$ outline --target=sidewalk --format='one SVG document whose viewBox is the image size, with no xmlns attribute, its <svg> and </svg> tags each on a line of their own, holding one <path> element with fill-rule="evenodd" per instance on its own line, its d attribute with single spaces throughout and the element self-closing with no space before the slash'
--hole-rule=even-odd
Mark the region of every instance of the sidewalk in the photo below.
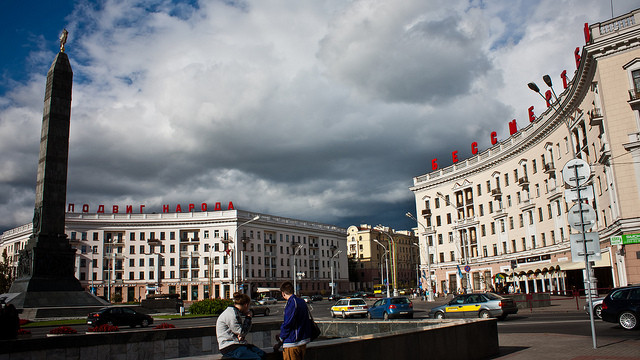
<svg viewBox="0 0 640 360">
<path fill-rule="evenodd" d="M 499 332 L 500 355 L 493 359 L 510 359 L 514 360 L 527 359 L 592 360 L 606 359 L 627 360 L 636 359 L 640 360 L 640 331 L 634 331 L 637 336 L 632 339 L 621 339 L 608 336 L 597 336 L 597 349 L 593 349 L 593 341 L 591 336 L 585 336 L 550 333 L 512 333 L 504 334 Z M 576 309 L 576 302 L 575 298 L 552 296 L 550 301 L 553 306 L 529 309 L 522 309 L 518 312 L 522 314 L 533 313 L 573 313 L 578 312 L 586 315 L 583 309 L 586 299 L 578 298 L 578 309 Z"/>
</svg>

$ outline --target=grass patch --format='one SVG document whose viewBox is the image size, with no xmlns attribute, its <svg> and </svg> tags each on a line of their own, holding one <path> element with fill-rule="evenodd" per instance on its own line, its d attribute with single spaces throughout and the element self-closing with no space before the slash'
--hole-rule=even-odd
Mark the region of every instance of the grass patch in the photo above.
<svg viewBox="0 0 640 360">
<path fill-rule="evenodd" d="M 45 326 L 54 326 L 73 325 L 77 325 L 86 324 L 86 319 L 66 319 L 62 320 L 37 321 L 20 326 L 21 328 L 25 328 Z"/>
</svg>

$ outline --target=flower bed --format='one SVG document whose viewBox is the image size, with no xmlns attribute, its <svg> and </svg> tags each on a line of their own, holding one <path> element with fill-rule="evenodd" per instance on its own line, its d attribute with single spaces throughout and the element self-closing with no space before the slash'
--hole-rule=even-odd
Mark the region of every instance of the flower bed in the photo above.
<svg viewBox="0 0 640 360">
<path fill-rule="evenodd" d="M 31 335 L 31 331 L 26 329 L 18 329 L 18 333 L 16 334 L 21 335 Z"/>
<path fill-rule="evenodd" d="M 77 332 L 77 330 L 67 326 L 60 326 L 49 331 L 49 334 L 76 334 Z"/>
<path fill-rule="evenodd" d="M 175 325 L 167 323 L 162 323 L 154 327 L 154 329 L 164 329 L 175 328 Z"/>
<path fill-rule="evenodd" d="M 102 325 L 94 327 L 88 329 L 88 332 L 114 332 L 119 331 L 119 328 L 117 326 L 106 324 L 102 324 Z"/>
</svg>

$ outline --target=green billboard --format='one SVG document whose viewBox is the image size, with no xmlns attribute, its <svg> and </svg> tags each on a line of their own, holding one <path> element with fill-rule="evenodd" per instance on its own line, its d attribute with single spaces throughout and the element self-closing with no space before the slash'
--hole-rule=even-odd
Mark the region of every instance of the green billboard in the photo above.
<svg viewBox="0 0 640 360">
<path fill-rule="evenodd" d="M 614 236 L 610 237 L 611 245 L 620 245 L 635 244 L 640 243 L 640 234 L 624 234 L 622 235 L 618 236 Z"/>
</svg>

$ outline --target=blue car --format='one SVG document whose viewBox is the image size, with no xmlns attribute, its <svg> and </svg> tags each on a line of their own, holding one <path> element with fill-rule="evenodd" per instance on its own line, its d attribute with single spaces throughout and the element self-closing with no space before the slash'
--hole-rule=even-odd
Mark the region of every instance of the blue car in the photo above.
<svg viewBox="0 0 640 360">
<path fill-rule="evenodd" d="M 413 318 L 414 311 L 412 302 L 406 297 L 392 297 L 390 298 L 383 298 L 378 300 L 368 309 L 367 316 L 370 319 L 377 318 L 381 318 L 385 320 L 402 317 L 409 318 Z"/>
</svg>

